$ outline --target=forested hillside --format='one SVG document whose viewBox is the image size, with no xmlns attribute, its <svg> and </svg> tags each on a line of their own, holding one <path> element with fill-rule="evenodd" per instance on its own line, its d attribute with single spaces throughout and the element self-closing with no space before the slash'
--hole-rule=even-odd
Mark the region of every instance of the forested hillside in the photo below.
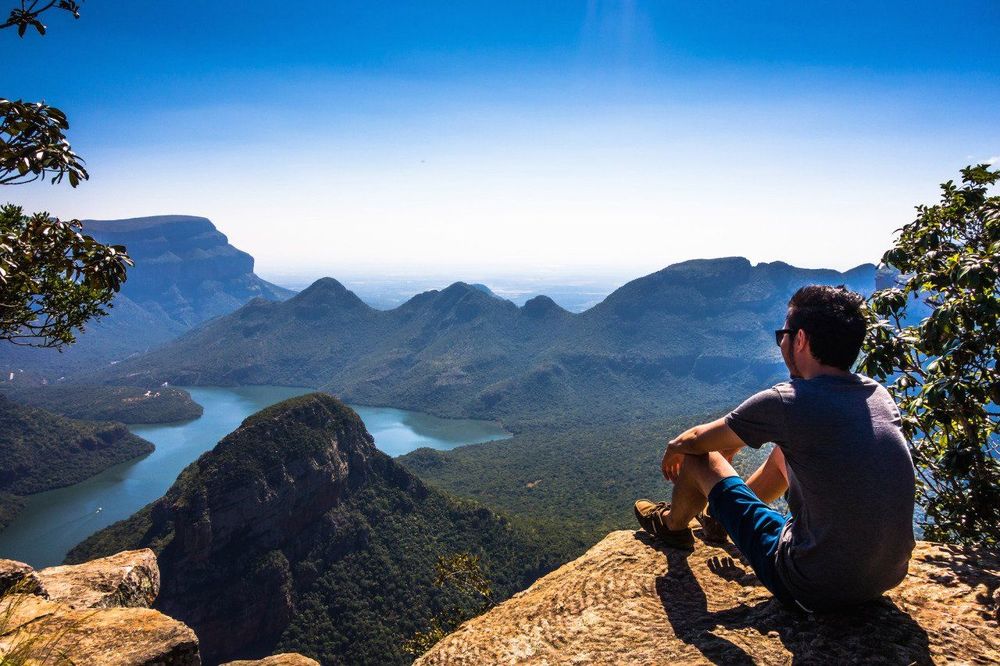
<svg viewBox="0 0 1000 666">
<path fill-rule="evenodd" d="M 125 426 L 119 423 L 80 421 L 66 418 L 41 409 L 19 405 L 0 395 L 0 477 L 0 529 L 15 516 L 20 503 L 18 497 L 65 486 L 81 481 L 113 465 L 153 451 L 153 444 L 130 433 Z"/>
<path fill-rule="evenodd" d="M 42 408 L 75 419 L 114 421 L 130 424 L 166 423 L 194 419 L 202 415 L 203 408 L 193 401 L 189 393 L 181 389 L 166 387 L 148 388 L 117 386 L 89 386 L 85 385 L 43 386 L 7 389 L 0 384 L 0 393 L 17 403 Z"/>
<path fill-rule="evenodd" d="M 326 277 L 284 303 L 255 301 L 231 315 L 214 320 L 161 349 L 106 370 L 98 376 L 108 382 L 138 384 L 270 384 L 307 385 L 332 391 L 350 402 L 411 408 L 443 415 L 501 419 L 517 430 L 532 424 L 595 425 L 612 416 L 629 418 L 685 414 L 724 406 L 743 391 L 782 377 L 785 371 L 771 333 L 782 324 L 787 300 L 796 287 L 809 282 L 842 283 L 871 292 L 875 266 L 865 265 L 848 272 L 798 269 L 781 263 L 752 265 L 744 258 L 687 261 L 626 284 L 589 311 L 573 315 L 541 296 L 520 307 L 461 282 L 440 291 L 425 292 L 389 312 L 372 309 L 335 280 Z"/>
</svg>

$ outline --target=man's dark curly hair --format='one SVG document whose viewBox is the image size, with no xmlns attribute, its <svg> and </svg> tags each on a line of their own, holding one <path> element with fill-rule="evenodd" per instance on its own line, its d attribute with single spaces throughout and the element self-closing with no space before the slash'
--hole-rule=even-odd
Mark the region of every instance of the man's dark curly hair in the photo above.
<svg viewBox="0 0 1000 666">
<path fill-rule="evenodd" d="M 849 371 L 857 358 L 866 333 L 866 323 L 862 308 L 865 299 L 859 294 L 848 289 L 843 284 L 836 287 L 816 285 L 809 285 L 799 289 L 788 302 L 788 328 L 804 330 L 808 336 L 809 348 L 812 354 L 820 363 Z"/>
</svg>

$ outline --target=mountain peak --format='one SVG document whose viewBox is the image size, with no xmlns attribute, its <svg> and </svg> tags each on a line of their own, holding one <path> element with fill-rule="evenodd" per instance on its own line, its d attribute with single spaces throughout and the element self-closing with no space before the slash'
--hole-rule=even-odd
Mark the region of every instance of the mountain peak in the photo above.
<svg viewBox="0 0 1000 666">
<path fill-rule="evenodd" d="M 370 308 L 355 294 L 346 288 L 342 283 L 331 277 L 324 277 L 317 280 L 308 287 L 287 301 L 290 304 L 297 306 L 319 306 L 333 304 L 355 308 L 368 309 Z"/>
<path fill-rule="evenodd" d="M 527 300 L 520 310 L 526 315 L 536 317 L 544 316 L 552 314 L 569 314 L 569 312 L 560 306 L 551 298 L 545 295 L 539 295 Z"/>
<path fill-rule="evenodd" d="M 174 225 L 191 225 L 208 229 L 215 230 L 214 224 L 207 217 L 171 214 L 167 215 L 145 216 L 141 217 L 103 220 L 90 219 L 82 221 L 85 232 L 124 233 Z"/>
</svg>

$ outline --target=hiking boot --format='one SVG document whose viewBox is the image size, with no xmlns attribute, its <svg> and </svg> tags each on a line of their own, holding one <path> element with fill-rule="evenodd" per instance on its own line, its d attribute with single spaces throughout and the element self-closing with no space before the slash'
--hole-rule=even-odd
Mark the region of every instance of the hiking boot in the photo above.
<svg viewBox="0 0 1000 666">
<path fill-rule="evenodd" d="M 697 514 L 696 518 L 702 527 L 702 534 L 705 541 L 709 543 L 713 543 L 724 544 L 728 539 L 728 534 L 722 523 L 710 515 L 707 509 Z"/>
<path fill-rule="evenodd" d="M 694 550 L 694 539 L 692 530 L 688 527 L 672 530 L 667 527 L 666 520 L 666 515 L 670 508 L 670 504 L 665 502 L 654 503 L 648 500 L 640 499 L 634 504 L 634 513 L 642 529 L 655 538 L 664 545 L 685 550 Z"/>
</svg>

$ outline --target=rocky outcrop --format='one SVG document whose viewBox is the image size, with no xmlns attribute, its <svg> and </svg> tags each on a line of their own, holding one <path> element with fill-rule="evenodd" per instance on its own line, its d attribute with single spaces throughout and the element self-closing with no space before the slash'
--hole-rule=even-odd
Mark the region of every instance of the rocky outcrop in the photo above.
<svg viewBox="0 0 1000 666">
<path fill-rule="evenodd" d="M 160 588 L 159 571 L 154 553 L 148 549 L 123 552 L 107 557 L 77 565 L 55 566 L 37 572 L 41 592 L 46 598 L 63 603 L 72 608 L 150 608 Z"/>
<path fill-rule="evenodd" d="M 197 640 L 193 631 L 183 624 L 151 609 L 113 608 L 98 610 L 76 609 L 32 595 L 14 594 L 0 602 L 0 613 L 9 614 L 8 626 L 15 628 L 0 634 L 0 655 L 8 655 L 33 641 L 43 655 L 50 652 L 54 658 L 63 657 L 73 664 L 100 664 L 104 666 L 196 666 L 200 664 Z"/>
<path fill-rule="evenodd" d="M 105 666 L 199 666 L 201 662 L 198 638 L 188 626 L 150 607 L 159 593 L 160 577 L 154 553 L 149 548 L 124 552 L 76 565 L 58 566 L 35 571 L 29 565 L 11 560 L 0 560 L 0 665 L 27 656 L 46 664 L 45 655 L 55 663 L 90 664 Z M 257 661 L 233 662 L 240 665 L 279 666 L 319 666 L 315 661 L 294 653 L 283 653 Z"/>
<path fill-rule="evenodd" d="M 531 587 L 481 616 L 467 622 L 415 662 L 419 665 L 508 663 L 529 664 L 601 664 L 722 663 L 730 664 L 853 663 L 924 664 L 931 663 L 1000 664 L 1000 559 L 996 554 L 919 541 L 906 579 L 878 601 L 845 613 L 800 615 L 784 609 L 762 586 L 731 545 L 724 549 L 699 543 L 694 553 L 656 547 L 642 532 L 621 531 L 612 533 L 582 556 L 535 582 Z"/>
<path fill-rule="evenodd" d="M 9 587 L 0 600 L 0 660 L 28 653 L 36 657 L 47 655 L 56 660 L 65 659 L 68 663 L 116 666 L 196 666 L 201 663 L 197 638 L 189 627 L 149 607 L 159 590 L 159 574 L 153 552 L 146 549 L 121 553 L 79 565 L 55 567 L 35 572 L 26 564 L 0 559 L 0 579 Z"/>
<path fill-rule="evenodd" d="M 257 660 L 241 660 L 229 662 L 221 666 L 319 666 L 319 662 L 296 653 L 283 653 Z"/>
</svg>

